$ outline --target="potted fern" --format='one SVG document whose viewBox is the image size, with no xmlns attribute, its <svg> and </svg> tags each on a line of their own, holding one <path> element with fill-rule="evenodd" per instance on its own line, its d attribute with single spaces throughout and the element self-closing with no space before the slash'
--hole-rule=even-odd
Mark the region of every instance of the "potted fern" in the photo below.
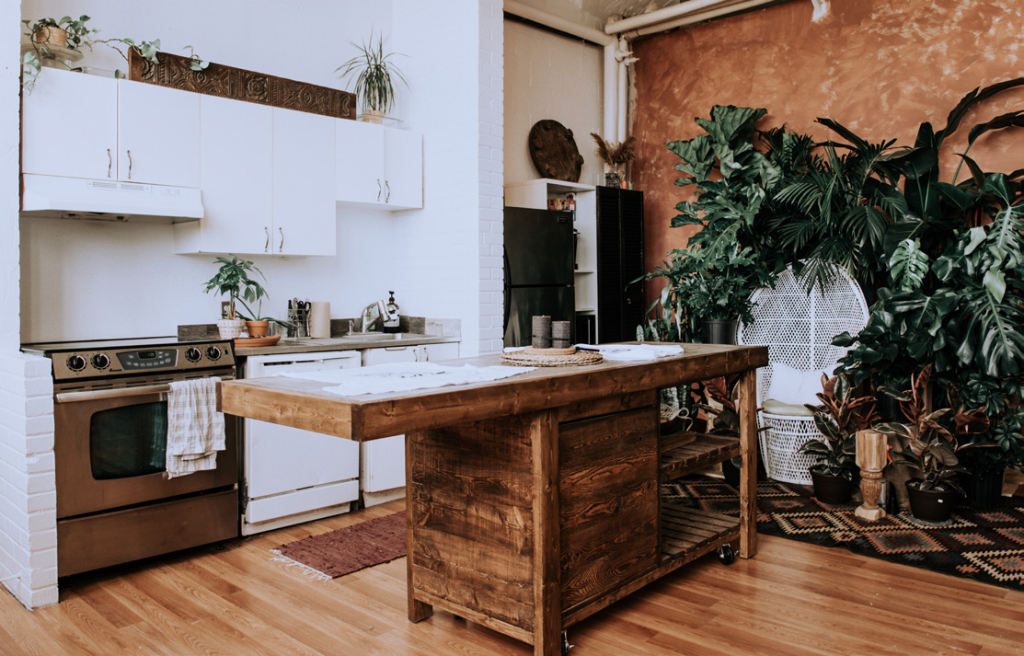
<svg viewBox="0 0 1024 656">
<path fill-rule="evenodd" d="M 404 75 L 390 59 L 397 54 L 391 52 L 385 53 L 383 46 L 383 35 L 379 35 L 375 43 L 372 31 L 369 42 L 361 45 L 351 44 L 359 50 L 359 54 L 337 68 L 335 72 L 340 72 L 340 77 L 347 80 L 355 76 L 355 88 L 354 92 L 362 106 L 363 112 L 359 119 L 381 124 L 384 116 L 393 106 L 395 97 L 394 80 L 396 79 L 409 86 Z"/>
</svg>

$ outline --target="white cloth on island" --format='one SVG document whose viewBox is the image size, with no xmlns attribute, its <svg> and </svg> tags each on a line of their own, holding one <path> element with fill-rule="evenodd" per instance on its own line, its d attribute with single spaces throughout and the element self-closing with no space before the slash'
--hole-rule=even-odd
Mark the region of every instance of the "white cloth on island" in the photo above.
<svg viewBox="0 0 1024 656">
<path fill-rule="evenodd" d="M 489 382 L 531 371 L 536 367 L 498 366 L 477 366 L 471 365 L 447 366 L 426 362 L 407 362 L 382 364 L 366 367 L 325 371 L 287 372 L 279 375 L 324 383 L 333 385 L 322 389 L 341 396 L 357 396 L 371 394 L 401 392 L 455 385 Z"/>
<path fill-rule="evenodd" d="M 622 344 L 596 345 L 578 344 L 577 348 L 599 352 L 605 360 L 614 361 L 649 361 L 661 358 L 675 356 L 683 354 L 683 347 L 675 344 L 649 344 L 627 345 Z"/>
</svg>

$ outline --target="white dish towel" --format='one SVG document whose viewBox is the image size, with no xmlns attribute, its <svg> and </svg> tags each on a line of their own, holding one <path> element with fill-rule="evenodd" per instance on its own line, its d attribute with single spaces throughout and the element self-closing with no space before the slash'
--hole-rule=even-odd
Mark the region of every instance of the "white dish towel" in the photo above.
<svg viewBox="0 0 1024 656">
<path fill-rule="evenodd" d="M 165 468 L 167 479 L 216 468 L 216 452 L 225 449 L 224 415 L 216 410 L 216 384 L 221 380 L 217 377 L 171 383 L 167 399 L 168 427 Z"/>
</svg>

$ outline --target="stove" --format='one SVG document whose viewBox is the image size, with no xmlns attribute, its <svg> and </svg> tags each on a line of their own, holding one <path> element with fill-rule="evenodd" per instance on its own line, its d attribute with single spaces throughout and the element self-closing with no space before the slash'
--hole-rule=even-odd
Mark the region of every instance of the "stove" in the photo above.
<svg viewBox="0 0 1024 656">
<path fill-rule="evenodd" d="M 216 468 L 173 478 L 165 477 L 168 446 L 168 395 L 174 383 L 200 378 L 233 379 L 236 371 L 232 340 L 215 339 L 180 341 L 174 337 L 24 344 L 22 351 L 51 359 L 54 382 L 54 444 L 57 528 L 57 574 L 62 577 L 235 537 L 239 534 L 237 420 L 225 416 L 226 449 L 217 453 Z"/>
<path fill-rule="evenodd" d="M 58 383 L 77 380 L 126 378 L 126 382 L 135 376 L 149 376 L 171 373 L 202 372 L 218 368 L 233 368 L 235 364 L 232 340 L 210 339 L 180 341 L 175 337 L 152 337 L 150 338 L 101 340 L 28 344 L 22 346 L 22 352 L 43 356 L 52 359 L 54 380 Z M 184 375 L 175 377 L 182 380 L 197 376 Z"/>
</svg>

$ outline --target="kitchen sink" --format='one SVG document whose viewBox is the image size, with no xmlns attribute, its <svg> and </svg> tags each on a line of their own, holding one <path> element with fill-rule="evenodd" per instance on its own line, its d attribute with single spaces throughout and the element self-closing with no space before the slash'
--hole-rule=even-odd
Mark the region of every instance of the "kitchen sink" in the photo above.
<svg viewBox="0 0 1024 656">
<path fill-rule="evenodd" d="M 406 333 L 390 333 L 368 332 L 354 332 L 342 336 L 342 339 L 351 339 L 355 341 L 373 341 L 396 340 L 401 340 Z"/>
</svg>

